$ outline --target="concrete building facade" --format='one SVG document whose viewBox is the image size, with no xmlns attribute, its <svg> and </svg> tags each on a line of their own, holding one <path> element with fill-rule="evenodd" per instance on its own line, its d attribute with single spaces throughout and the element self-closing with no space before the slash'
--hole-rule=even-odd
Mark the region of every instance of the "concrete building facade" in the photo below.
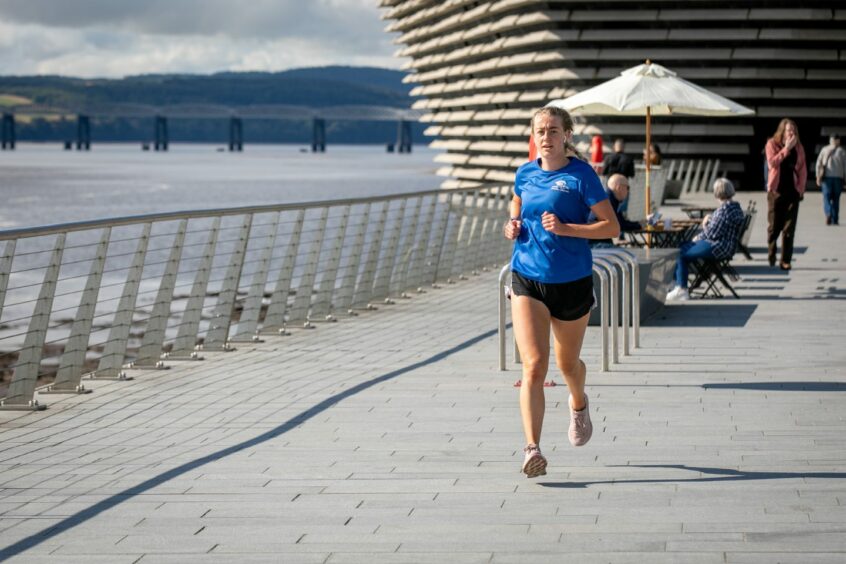
<svg viewBox="0 0 846 564">
<path fill-rule="evenodd" d="M 720 158 L 720 170 L 740 183 L 742 189 L 759 189 L 763 184 L 763 146 L 783 116 L 796 120 L 809 161 L 813 161 L 832 131 L 846 133 L 846 4 L 831 1 L 731 0 L 603 0 L 599 1 L 473 0 L 380 0 L 389 31 L 398 33 L 398 56 L 407 58 L 408 82 L 416 84 L 414 108 L 423 110 L 428 134 L 437 137 L 431 145 L 447 151 L 438 157 L 446 187 L 511 182 L 514 169 L 526 160 L 529 118 L 534 109 L 617 76 L 621 71 L 650 59 L 667 67 L 687 79 L 756 110 L 754 118 L 659 117 L 653 121 L 653 137 L 668 159 Z M 585 152 L 594 133 L 603 135 L 606 152 L 616 136 L 626 138 L 628 154 L 641 155 L 646 132 L 641 118 L 587 116 L 577 119 L 576 140 Z"/>
</svg>

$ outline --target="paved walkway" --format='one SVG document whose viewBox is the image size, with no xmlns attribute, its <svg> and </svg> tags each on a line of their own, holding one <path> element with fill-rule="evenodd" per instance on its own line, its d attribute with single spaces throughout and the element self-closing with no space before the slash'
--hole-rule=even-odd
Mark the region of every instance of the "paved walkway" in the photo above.
<svg viewBox="0 0 846 564">
<path fill-rule="evenodd" d="M 766 219 L 762 213 L 754 226 L 755 262 L 739 260 L 741 300 L 707 300 L 669 306 L 642 331 L 642 347 L 607 374 L 598 373 L 598 331 L 590 328 L 585 351 L 596 433 L 590 445 L 575 450 L 566 442 L 566 387 L 548 388 L 544 450 L 550 460 L 549 475 L 530 481 L 518 474 L 523 443 L 514 381 L 518 371 L 498 372 L 496 348 L 496 272 L 357 317 L 208 357 L 204 362 L 174 364 L 172 371 L 136 372 L 133 382 L 94 382 L 94 394 L 72 397 L 48 396 L 49 410 L 33 414 L 0 413 L 0 561 L 61 563 L 238 562 L 626 562 L 649 563 L 843 562 L 846 557 L 846 386 L 844 343 L 846 311 L 846 227 L 823 227 L 819 194 L 810 194 L 800 212 L 795 269 L 788 274 L 767 267 L 761 250 Z"/>
</svg>

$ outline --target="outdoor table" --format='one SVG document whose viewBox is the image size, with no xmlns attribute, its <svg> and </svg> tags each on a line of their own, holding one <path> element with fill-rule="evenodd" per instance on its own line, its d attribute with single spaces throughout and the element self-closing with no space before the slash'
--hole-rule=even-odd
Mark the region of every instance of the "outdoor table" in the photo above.
<svg viewBox="0 0 846 564">
<path fill-rule="evenodd" d="M 653 248 L 677 248 L 683 243 L 691 239 L 696 230 L 696 226 L 675 226 L 668 229 L 662 229 L 646 228 L 625 232 L 626 236 L 633 246 L 642 247 L 646 247 L 649 240 L 649 246 Z"/>
<path fill-rule="evenodd" d="M 691 219 L 702 219 L 706 215 L 715 211 L 717 208 L 713 206 L 697 206 L 693 207 L 682 207 L 681 210 L 687 214 Z"/>
</svg>

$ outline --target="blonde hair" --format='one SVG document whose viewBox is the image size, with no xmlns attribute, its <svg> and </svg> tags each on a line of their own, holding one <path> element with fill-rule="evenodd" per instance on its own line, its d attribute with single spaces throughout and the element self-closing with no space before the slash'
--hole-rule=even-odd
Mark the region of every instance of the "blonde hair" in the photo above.
<svg viewBox="0 0 846 564">
<path fill-rule="evenodd" d="M 563 129 L 565 133 L 565 152 L 567 156 L 574 156 L 584 161 L 588 160 L 578 151 L 575 145 L 566 138 L 566 132 L 573 132 L 574 126 L 571 115 L 564 109 L 554 106 L 545 106 L 535 111 L 532 116 L 530 122 L 531 132 L 534 133 L 534 126 L 535 118 L 541 115 L 546 115 L 552 117 L 558 117 L 561 121 Z"/>
<path fill-rule="evenodd" d="M 795 122 L 791 119 L 787 118 L 783 118 L 780 122 L 775 133 L 773 137 L 777 143 L 782 144 L 784 143 L 784 137 L 786 129 L 789 124 L 792 124 L 796 132 L 797 140 L 799 137 L 799 132 L 798 127 Z"/>
</svg>

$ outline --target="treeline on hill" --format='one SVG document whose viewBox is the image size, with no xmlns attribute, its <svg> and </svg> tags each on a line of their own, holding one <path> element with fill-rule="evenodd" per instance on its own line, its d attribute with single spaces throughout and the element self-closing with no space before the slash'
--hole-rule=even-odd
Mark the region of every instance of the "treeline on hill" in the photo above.
<svg viewBox="0 0 846 564">
<path fill-rule="evenodd" d="M 147 75 L 113 79 L 87 79 L 53 76 L 0 76 L 0 109 L 25 102 L 62 107 L 120 103 L 133 103 L 157 106 L 181 104 L 209 104 L 233 106 L 279 104 L 318 107 L 349 105 L 373 105 L 407 108 L 413 103 L 408 94 L 412 86 L 402 83 L 404 72 L 370 67 L 321 67 L 291 70 L 277 73 L 246 72 L 242 73 L 227 72 L 210 75 Z M 248 119 L 244 121 L 244 142 L 275 142 L 308 143 L 311 139 L 311 122 L 301 121 Z M 366 122 L 339 121 L 327 123 L 327 138 L 333 143 L 383 143 L 396 141 L 397 127 L 396 122 Z M 76 134 L 76 117 L 35 117 L 21 116 L 15 121 L 19 141 L 61 141 L 74 139 Z M 154 135 L 153 119 L 121 118 L 97 118 L 92 121 L 92 137 L 95 141 L 149 141 Z M 228 121 L 224 119 L 169 119 L 170 141 L 211 142 L 225 143 L 228 139 Z M 414 142 L 422 142 L 423 125 L 413 124 Z"/>
</svg>

